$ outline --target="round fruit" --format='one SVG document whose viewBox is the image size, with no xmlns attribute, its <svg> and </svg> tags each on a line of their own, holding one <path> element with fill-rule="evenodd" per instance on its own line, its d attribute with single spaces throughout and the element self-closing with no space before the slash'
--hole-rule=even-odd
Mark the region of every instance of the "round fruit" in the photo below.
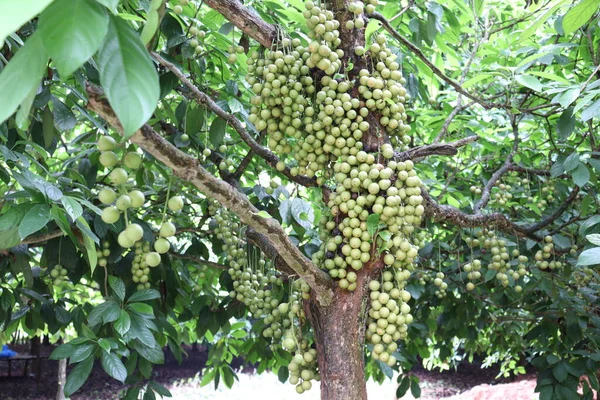
<svg viewBox="0 0 600 400">
<path fill-rule="evenodd" d="M 163 238 L 160 238 L 155 241 L 154 245 L 154 249 L 160 254 L 164 254 L 168 252 L 170 248 L 170 245 L 169 241 Z"/>
<path fill-rule="evenodd" d="M 53 278 L 57 278 L 58 277 L 60 273 L 59 271 L 60 270 L 54 269 L 50 272 L 50 276 Z"/>
<path fill-rule="evenodd" d="M 181 135 L 181 140 L 185 142 L 189 141 L 189 135 L 184 133 L 184 134 Z"/>
<path fill-rule="evenodd" d="M 145 201 L 145 197 L 143 193 L 138 190 L 134 190 L 128 193 L 128 195 L 131 200 L 131 207 L 136 208 L 142 207 Z"/>
<path fill-rule="evenodd" d="M 101 164 L 102 165 L 107 168 L 111 168 L 118 164 L 118 158 L 116 154 L 114 152 L 110 151 L 105 151 L 100 155 L 99 160 Z"/>
<path fill-rule="evenodd" d="M 125 231 L 127 236 L 131 241 L 136 242 L 142 239 L 144 233 L 142 227 L 138 224 L 132 223 L 127 227 Z"/>
<path fill-rule="evenodd" d="M 160 229 L 160 236 L 165 237 L 170 237 L 175 235 L 176 229 L 175 225 L 173 223 L 169 222 L 164 222 L 166 223 L 163 223 Z"/>
<path fill-rule="evenodd" d="M 159 265 L 161 261 L 161 257 L 159 253 L 155 252 L 151 252 L 147 254 L 146 255 L 145 260 L 149 267 L 155 267 Z"/>
<path fill-rule="evenodd" d="M 116 202 L 116 206 L 119 210 L 124 211 L 131 207 L 131 200 L 129 196 L 127 195 L 120 195 Z"/>
<path fill-rule="evenodd" d="M 105 208 L 102 212 L 101 219 L 108 224 L 112 224 L 118 221 L 120 217 L 120 213 L 118 209 L 114 206 L 112 206 Z"/>
<path fill-rule="evenodd" d="M 133 246 L 134 244 L 134 242 L 130 240 L 126 233 L 126 231 L 122 231 L 118 236 L 118 240 L 117 240 L 119 245 L 124 248 L 129 248 Z"/>
<path fill-rule="evenodd" d="M 138 153 L 134 152 L 129 152 L 125 155 L 124 159 L 124 163 L 128 168 L 133 169 L 138 169 L 140 166 L 142 162 L 142 158 Z"/>
<path fill-rule="evenodd" d="M 176 212 L 180 211 L 183 207 L 184 203 L 183 198 L 180 196 L 174 196 L 169 199 L 168 203 L 168 207 L 171 211 Z"/>
<path fill-rule="evenodd" d="M 179 5 L 178 5 L 173 8 L 174 13 L 179 15 L 180 14 L 183 12 L 183 8 Z"/>
<path fill-rule="evenodd" d="M 116 199 L 117 195 L 113 189 L 109 188 L 105 188 L 101 189 L 98 195 L 98 197 L 101 203 L 105 204 L 109 204 L 113 203 Z"/>
<path fill-rule="evenodd" d="M 108 136 L 101 136 L 97 142 L 97 146 L 100 151 L 109 151 L 113 150 L 116 146 L 116 142 L 112 137 Z"/>
<path fill-rule="evenodd" d="M 126 183 L 128 178 L 128 174 L 127 171 L 122 168 L 116 168 L 110 173 L 109 177 L 112 184 L 116 185 L 120 185 Z"/>
</svg>

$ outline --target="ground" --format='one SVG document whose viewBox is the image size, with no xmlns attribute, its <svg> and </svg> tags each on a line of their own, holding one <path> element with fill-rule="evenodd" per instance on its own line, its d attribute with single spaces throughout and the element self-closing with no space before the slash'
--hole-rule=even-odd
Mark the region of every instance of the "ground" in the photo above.
<svg viewBox="0 0 600 400">
<path fill-rule="evenodd" d="M 155 367 L 153 379 L 168 387 L 176 400 L 239 400 L 259 397 L 265 400 L 287 400 L 291 399 L 316 400 L 320 398 L 318 388 L 314 388 L 302 395 L 296 395 L 293 385 L 280 383 L 274 374 L 255 375 L 251 366 L 244 367 L 240 361 L 234 362 L 233 368 L 240 370 L 239 381 L 231 390 L 221 385 L 215 392 L 212 384 L 203 388 L 199 387 L 199 373 L 207 360 L 207 351 L 202 348 L 195 350 L 187 348 L 188 356 L 181 365 L 167 352 L 165 365 Z M 539 398 L 534 392 L 535 376 L 527 375 L 513 382 L 504 380 L 502 384 L 494 380 L 497 371 L 490 369 L 481 369 L 478 364 L 462 365 L 457 372 L 451 371 L 442 373 L 420 369 L 413 372 L 421 379 L 422 394 L 421 399 L 426 400 L 442 399 L 453 400 L 530 400 Z M 57 361 L 43 360 L 43 375 L 38 385 L 32 377 L 7 377 L 7 363 L 0 360 L 0 400 L 53 400 L 56 390 L 56 381 Z M 108 377 L 97 363 L 91 377 L 79 392 L 72 396 L 71 400 L 110 400 L 118 398 L 118 394 L 124 386 Z M 368 383 L 369 399 L 395 399 L 395 381 L 388 381 L 381 385 L 373 382 Z M 13 362 L 13 375 L 22 374 L 24 365 L 20 362 Z M 52 347 L 42 347 L 42 354 L 48 355 L 51 351 Z M 26 349 L 17 347 L 16 350 L 25 353 Z M 410 400 L 414 398 L 408 394 L 403 399 Z"/>
</svg>

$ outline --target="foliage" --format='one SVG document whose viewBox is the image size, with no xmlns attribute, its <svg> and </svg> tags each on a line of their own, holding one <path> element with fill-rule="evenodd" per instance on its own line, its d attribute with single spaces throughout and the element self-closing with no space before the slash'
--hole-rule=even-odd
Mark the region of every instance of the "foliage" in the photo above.
<svg viewBox="0 0 600 400">
<path fill-rule="evenodd" d="M 179 359 L 186 355 L 181 345 L 202 342 L 210 346 L 210 358 L 201 383 L 232 386 L 236 377 L 228 364 L 237 355 L 288 380 L 288 366 L 310 364 L 310 378 L 320 378 L 313 361 L 297 359 L 290 347 L 312 347 L 316 341 L 301 304 L 315 294 L 318 285 L 300 278 L 272 237 L 246 222 L 255 217 L 281 224 L 291 245 L 348 288 L 352 283 L 323 266 L 334 207 L 325 200 L 336 179 L 330 158 L 311 173 L 303 169 L 297 152 L 276 150 L 259 125 L 252 83 L 254 49 L 268 55 L 243 29 L 201 1 L 56 0 L 31 2 L 5 2 L 0 5 L 0 213 L 0 342 L 19 329 L 32 336 L 46 333 L 66 341 L 53 352 L 52 359 L 69 358 L 73 366 L 65 388 L 66 396 L 79 390 L 97 359 L 110 377 L 130 385 L 124 398 L 167 396 L 169 391 L 151 380 L 153 365 L 163 363 L 165 346 Z M 421 246 L 411 274 L 398 288 L 406 290 L 411 319 L 404 340 L 395 345 L 391 366 L 376 357 L 375 342 L 365 346 L 367 376 L 380 381 L 400 370 L 398 394 L 421 392 L 410 368 L 427 359 L 430 365 L 448 369 L 463 359 L 485 358 L 484 364 L 500 363 L 503 373 L 521 373 L 528 362 L 537 369 L 540 399 L 590 398 L 599 385 L 595 373 L 600 367 L 598 298 L 600 290 L 600 227 L 598 185 L 600 151 L 597 134 L 600 106 L 598 0 L 536 2 L 527 6 L 521 2 L 441 1 L 381 2 L 364 27 L 367 47 L 382 35 L 400 68 L 406 92 L 407 148 L 399 138 L 394 156 L 412 158 L 422 183 L 425 213 L 414 234 L 406 234 L 412 245 Z M 267 23 L 282 26 L 305 47 L 310 43 L 303 1 L 246 1 L 246 5 Z M 215 199 L 224 188 L 201 192 L 177 148 L 234 193 L 243 194 L 253 208 L 222 208 Z M 374 260 L 385 257 L 393 247 L 391 228 L 374 212 L 365 221 Z M 467 140 L 449 152 L 409 153 L 418 147 Z M 107 202 L 98 197 L 102 189 L 108 197 L 120 173 L 126 181 Z M 235 274 L 235 265 L 247 265 L 255 271 L 245 279 Z M 164 141 L 155 146 L 150 131 L 159 132 Z M 157 265 L 141 265 L 157 253 Z M 116 220 L 105 211 L 114 202 Z M 587 376 L 581 394 L 576 394 L 582 376 Z M 391 283 L 379 272 L 374 281 Z"/>
</svg>

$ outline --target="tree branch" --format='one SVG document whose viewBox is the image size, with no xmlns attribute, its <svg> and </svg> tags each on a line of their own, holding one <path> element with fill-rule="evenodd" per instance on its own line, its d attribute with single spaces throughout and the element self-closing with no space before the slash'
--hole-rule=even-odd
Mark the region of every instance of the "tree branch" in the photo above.
<svg viewBox="0 0 600 400">
<path fill-rule="evenodd" d="M 28 244 L 26 245 L 41 243 L 41 242 L 45 242 L 52 239 L 60 237 L 65 235 L 65 233 L 61 230 L 51 232 L 34 236 L 30 236 L 24 239 L 21 243 L 22 244 Z"/>
<path fill-rule="evenodd" d="M 235 129 L 245 143 L 259 156 L 274 168 L 281 159 L 267 148 L 258 143 L 243 126 L 241 122 L 232 114 L 225 111 L 216 104 L 210 97 L 200 90 L 172 63 L 166 60 L 156 53 L 151 53 L 153 58 L 177 76 L 180 80 L 190 91 L 192 96 L 199 104 L 204 105 L 218 116 L 224 120 Z M 305 176 L 298 175 L 296 176 L 292 175 L 290 170 L 287 166 L 281 173 L 292 181 L 307 187 L 313 187 L 318 186 L 316 179 Z"/>
<path fill-rule="evenodd" d="M 481 137 L 474 135 L 473 136 L 469 136 L 454 142 L 441 144 L 437 143 L 412 148 L 403 152 L 397 153 L 395 155 L 395 159 L 399 161 L 404 161 L 409 159 L 417 162 L 431 155 L 456 155 L 459 148 L 476 141 Z"/>
<path fill-rule="evenodd" d="M 147 123 L 128 139 L 138 145 L 172 170 L 174 175 L 192 184 L 201 191 L 215 199 L 238 217 L 240 221 L 266 237 L 276 250 L 278 254 L 295 273 L 306 281 L 315 294 L 319 302 L 324 305 L 330 304 L 333 294 L 331 279 L 328 274 L 320 270 L 307 258 L 300 251 L 290 240 L 280 224 L 274 218 L 266 218 L 259 214 L 258 209 L 250 202 L 248 198 L 229 184 L 215 177 L 202 167 L 196 159 L 179 150 L 156 132 Z M 95 112 L 111 125 L 116 130 L 122 133 L 122 127 L 114 112 L 103 95 L 102 89 L 88 83 L 86 89 L 89 99 L 88 108 Z"/>
<path fill-rule="evenodd" d="M 252 12 L 238 0 L 204 0 L 205 4 L 222 14 L 228 20 L 234 25 L 265 47 L 270 47 L 277 36 L 277 27 L 266 22 L 257 15 Z"/>
</svg>

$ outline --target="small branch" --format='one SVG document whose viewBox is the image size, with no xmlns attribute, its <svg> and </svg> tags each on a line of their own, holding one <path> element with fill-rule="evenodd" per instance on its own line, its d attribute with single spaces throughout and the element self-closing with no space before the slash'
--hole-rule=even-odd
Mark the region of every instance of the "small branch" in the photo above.
<svg viewBox="0 0 600 400">
<path fill-rule="evenodd" d="M 30 236 L 24 239 L 21 243 L 22 244 L 28 244 L 26 245 L 41 243 L 41 242 L 45 242 L 52 239 L 60 237 L 65 235 L 65 234 L 62 230 L 59 230 L 48 233 L 34 236 Z"/>
<path fill-rule="evenodd" d="M 245 143 L 259 156 L 267 161 L 268 164 L 275 168 L 280 159 L 272 152 L 267 148 L 259 144 L 249 133 L 235 116 L 225 111 L 221 108 L 207 95 L 201 91 L 173 64 L 166 60 L 156 53 L 151 53 L 153 58 L 176 75 L 180 80 L 190 91 L 193 97 L 199 104 L 204 105 L 218 116 L 224 120 L 235 129 Z M 300 175 L 294 176 L 291 174 L 290 170 L 287 166 L 281 173 L 292 181 L 307 187 L 313 187 L 318 186 L 315 179 Z"/>
<path fill-rule="evenodd" d="M 368 15 L 369 18 L 372 18 L 380 21 L 388 32 L 408 48 L 421 59 L 421 61 L 425 64 L 440 78 L 451 86 L 458 92 L 482 106 L 486 109 L 491 109 L 500 105 L 495 104 L 491 104 L 480 98 L 479 98 L 463 89 L 460 84 L 447 76 L 429 60 L 421 50 L 404 37 L 391 26 L 384 16 L 378 13 L 373 13 Z"/>
<path fill-rule="evenodd" d="M 524 167 L 517 165 L 511 164 L 509 167 L 509 171 L 513 171 L 522 172 L 528 174 L 542 176 L 551 176 L 551 172 L 549 170 L 545 170 L 530 168 Z"/>
<path fill-rule="evenodd" d="M 549 216 L 538 222 L 522 226 L 523 229 L 528 232 L 534 232 L 539 230 L 549 225 L 562 215 L 573 202 L 575 201 L 580 190 L 579 186 L 575 186 L 568 198 L 566 199 L 556 211 Z"/>
<path fill-rule="evenodd" d="M 178 149 L 160 135 L 149 125 L 145 124 L 128 139 L 152 155 L 166 166 L 172 169 L 174 175 L 185 181 L 189 182 L 202 192 L 216 200 L 239 218 L 241 222 L 254 229 L 259 233 L 264 235 L 273 246 L 277 253 L 298 276 L 304 279 L 314 292 L 318 301 L 325 306 L 330 304 L 333 296 L 332 281 L 328 274 L 317 268 L 289 239 L 288 235 L 276 219 L 263 217 L 246 196 L 239 192 L 231 185 L 215 177 L 202 167 L 195 158 Z M 88 83 L 86 89 L 89 99 L 88 108 L 100 116 L 116 130 L 122 133 L 122 127 L 113 110 L 104 96 L 101 88 Z"/>
<path fill-rule="evenodd" d="M 262 45 L 269 48 L 277 36 L 277 30 L 276 26 L 269 24 L 242 4 L 239 0 L 205 0 L 205 4 L 222 14 L 228 20 L 246 34 L 254 39 Z"/>
<path fill-rule="evenodd" d="M 466 145 L 477 141 L 480 137 L 476 135 L 472 135 L 454 142 L 441 144 L 437 143 L 412 148 L 406 151 L 395 154 L 395 159 L 399 161 L 412 160 L 417 162 L 431 155 L 443 155 L 450 156 L 458 154 L 458 149 Z"/>
<path fill-rule="evenodd" d="M 461 112 L 472 105 L 475 102 L 470 102 L 464 105 L 462 103 L 463 96 L 459 95 L 456 105 L 452 111 L 448 116 L 445 121 L 440 131 L 432 143 L 439 143 L 447 133 L 451 123 L 456 116 Z"/>
</svg>

